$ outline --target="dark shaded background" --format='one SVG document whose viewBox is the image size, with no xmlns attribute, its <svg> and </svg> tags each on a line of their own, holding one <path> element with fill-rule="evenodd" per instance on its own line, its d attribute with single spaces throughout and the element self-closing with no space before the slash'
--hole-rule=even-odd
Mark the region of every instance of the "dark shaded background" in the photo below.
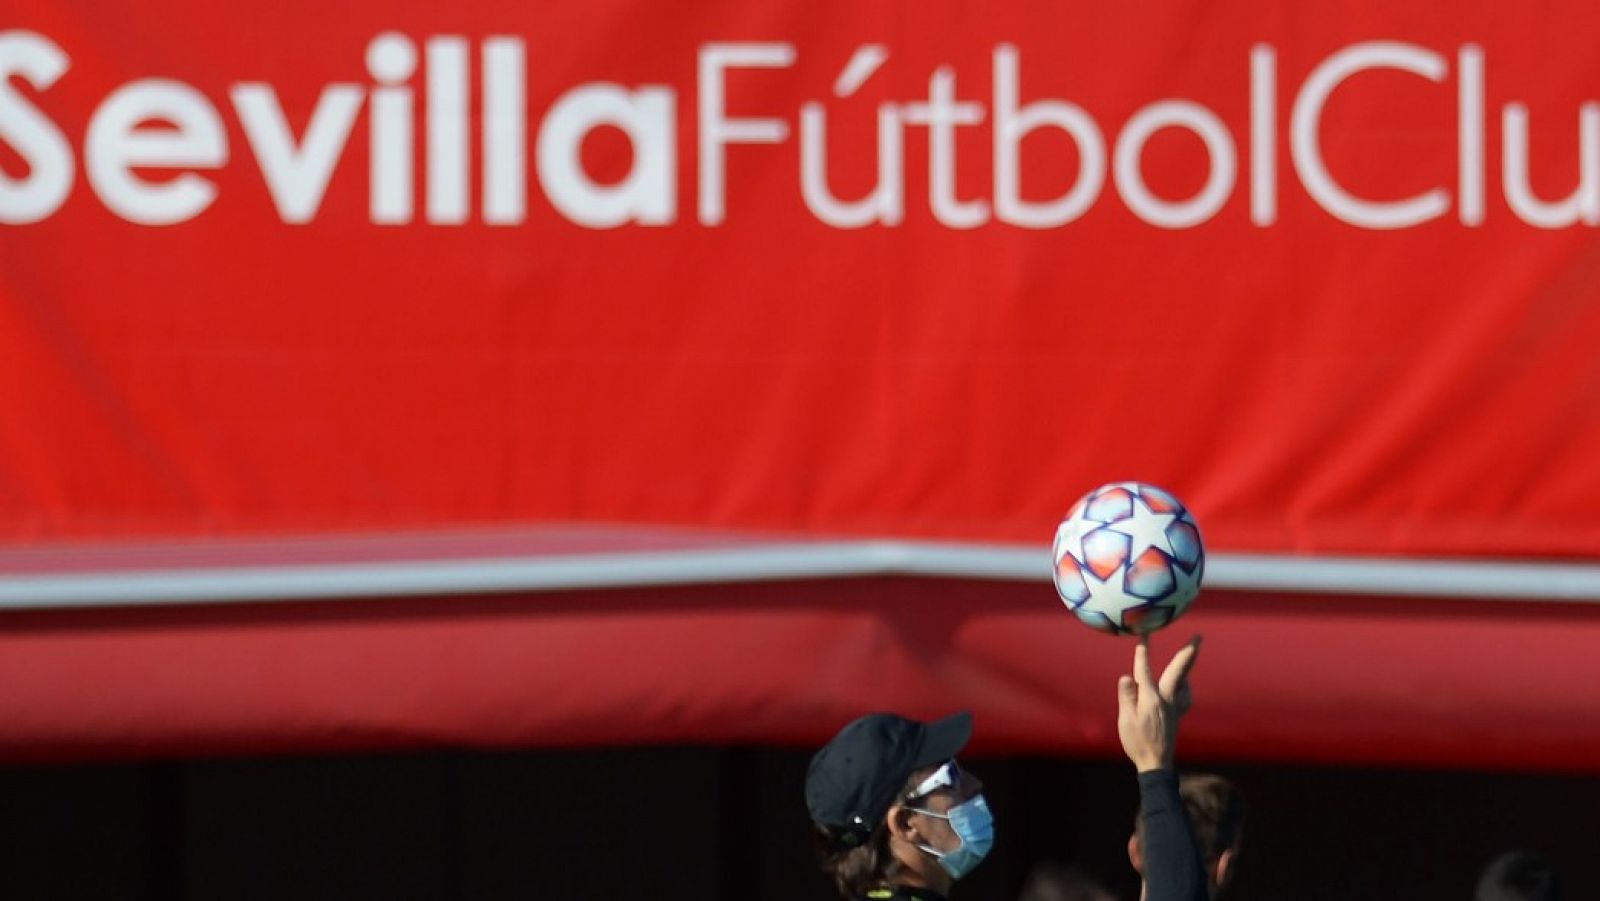
<svg viewBox="0 0 1600 901">
<path fill-rule="evenodd" d="M 5 899 L 240 899 L 829 899 L 831 888 L 810 863 L 800 791 L 807 751 L 745 748 L 651 748 L 552 752 L 441 752 L 332 757 L 220 760 L 9 768 L 1 771 L 0 882 Z M 1531 847 L 1550 855 L 1566 873 L 1573 898 L 1600 898 L 1600 881 L 1592 870 L 1600 780 L 1574 777 L 1216 765 L 1246 791 L 1252 807 L 1234 897 L 1238 899 L 1469 899 L 1480 864 L 1507 847 Z M 1136 799 L 1131 769 L 1121 762 L 1004 757 L 968 761 L 987 784 L 1000 829 L 995 853 L 958 892 L 955 900 L 1012 898 L 1032 862 L 1047 858 L 1076 862 L 1130 898 L 1138 894 L 1123 853 Z"/>
</svg>

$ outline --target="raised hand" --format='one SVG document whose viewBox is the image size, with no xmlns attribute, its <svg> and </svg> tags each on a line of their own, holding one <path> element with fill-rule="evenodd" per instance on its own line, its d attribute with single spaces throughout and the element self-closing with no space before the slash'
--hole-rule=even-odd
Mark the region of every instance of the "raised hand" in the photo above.
<svg viewBox="0 0 1600 901">
<path fill-rule="evenodd" d="M 1148 636 L 1141 637 L 1135 649 L 1133 675 L 1121 675 L 1118 684 L 1118 733 L 1124 751 L 1140 772 L 1171 768 L 1180 720 L 1193 704 L 1187 677 L 1197 659 L 1201 638 L 1198 634 L 1176 654 L 1164 669 L 1158 681 L 1154 676 L 1150 665 Z"/>
</svg>

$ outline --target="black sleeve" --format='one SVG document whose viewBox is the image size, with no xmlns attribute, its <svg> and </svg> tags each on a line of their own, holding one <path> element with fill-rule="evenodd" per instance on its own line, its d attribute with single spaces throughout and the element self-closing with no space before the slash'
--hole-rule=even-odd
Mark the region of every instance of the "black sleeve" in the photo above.
<svg viewBox="0 0 1600 901">
<path fill-rule="evenodd" d="M 1167 769 L 1138 774 L 1143 823 L 1144 876 L 1147 887 L 1147 901 L 1208 901 L 1208 888 L 1204 866 L 1179 794 L 1176 774 Z"/>
</svg>

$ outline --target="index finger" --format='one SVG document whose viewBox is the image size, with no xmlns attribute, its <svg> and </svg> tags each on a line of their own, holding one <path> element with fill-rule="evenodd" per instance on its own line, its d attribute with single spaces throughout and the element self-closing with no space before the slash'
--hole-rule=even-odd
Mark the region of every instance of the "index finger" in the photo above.
<svg viewBox="0 0 1600 901">
<path fill-rule="evenodd" d="M 1134 677 L 1141 691 L 1155 691 L 1157 687 L 1151 668 L 1149 660 L 1149 635 L 1140 635 L 1134 654 Z"/>
<path fill-rule="evenodd" d="M 1164 698 L 1173 699 L 1184 684 L 1197 658 L 1202 636 L 1196 635 L 1177 653 L 1164 670 L 1160 680 L 1160 693 Z"/>
</svg>

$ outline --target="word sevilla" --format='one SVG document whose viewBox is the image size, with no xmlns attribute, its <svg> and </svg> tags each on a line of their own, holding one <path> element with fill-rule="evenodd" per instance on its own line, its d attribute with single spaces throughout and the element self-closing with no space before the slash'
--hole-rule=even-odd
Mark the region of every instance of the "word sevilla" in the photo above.
<svg viewBox="0 0 1600 901">
<path fill-rule="evenodd" d="M 1018 49 L 1005 43 L 992 49 L 992 102 L 958 99 L 954 69 L 942 66 L 931 73 L 926 100 L 883 103 L 877 110 L 877 184 L 866 196 L 843 200 L 829 188 L 825 107 L 819 100 L 801 104 L 797 116 L 730 116 L 725 106 L 726 81 L 740 70 L 792 68 L 797 50 L 785 42 L 704 43 L 697 56 L 698 222 L 715 227 L 726 219 L 726 149 L 731 145 L 781 144 L 798 131 L 800 192 L 808 211 L 828 226 L 844 229 L 901 224 L 905 209 L 904 134 L 909 126 L 928 129 L 928 205 L 939 224 L 960 229 L 998 222 L 1029 229 L 1059 228 L 1084 215 L 1104 195 L 1108 174 L 1118 197 L 1137 217 L 1158 228 L 1189 229 L 1213 218 L 1234 193 L 1240 164 L 1234 134 L 1216 113 L 1191 99 L 1165 98 L 1138 109 L 1111 141 L 1088 110 L 1060 98 L 1021 101 Z M 401 225 L 415 221 L 414 176 L 416 43 L 402 34 L 386 31 L 370 41 L 364 58 L 373 86 L 338 82 L 325 86 L 301 135 L 292 134 L 273 85 L 254 81 L 231 84 L 227 95 L 279 215 L 286 224 L 312 222 L 364 104 L 370 121 L 369 216 L 376 225 Z M 671 86 L 588 82 L 567 90 L 545 111 L 534 139 L 534 171 L 547 200 L 566 219 L 585 227 L 660 226 L 677 222 L 677 93 Z M 219 189 L 201 173 L 226 165 L 230 151 L 220 112 L 204 94 L 182 81 L 146 77 L 118 87 L 93 109 L 83 141 L 84 169 L 94 192 L 111 212 L 131 222 L 160 227 L 192 220 L 214 202 Z M 1450 75 L 1447 57 L 1414 43 L 1372 40 L 1344 47 L 1320 62 L 1301 84 L 1290 109 L 1289 133 L 1292 169 L 1311 200 L 1339 220 L 1368 229 L 1406 229 L 1449 214 L 1453 197 L 1442 185 L 1403 199 L 1359 197 L 1328 172 L 1320 148 L 1322 110 L 1339 86 L 1357 74 L 1379 71 L 1442 82 Z M 0 171 L 0 223 L 23 224 L 46 220 L 74 190 L 74 150 L 54 120 L 11 85 L 19 77 L 44 96 L 71 66 L 65 51 L 35 31 L 0 31 L 0 138 L 26 162 L 22 177 Z M 526 50 L 521 38 L 493 35 L 480 44 L 480 216 L 487 225 L 512 226 L 525 221 L 527 197 Z M 434 36 L 425 40 L 424 219 L 432 225 L 460 225 L 470 218 L 469 42 L 461 36 Z M 1530 188 L 1527 108 L 1514 102 L 1502 108 L 1502 192 L 1513 215 L 1541 229 L 1600 224 L 1600 103 L 1583 103 L 1579 111 L 1580 170 L 1577 187 L 1563 199 L 1540 198 Z M 1250 52 L 1249 192 L 1251 222 L 1265 228 L 1277 220 L 1277 69 L 1275 48 L 1259 43 Z M 1485 220 L 1484 56 L 1480 47 L 1461 46 L 1456 61 L 1459 166 L 1454 209 L 1464 226 Z M 1139 167 L 1148 140 L 1164 129 L 1188 130 L 1203 143 L 1208 162 L 1204 185 L 1189 198 L 1161 197 L 1147 185 Z M 1053 198 L 1021 196 L 1022 140 L 1039 129 L 1057 129 L 1075 143 L 1078 160 L 1072 186 Z M 990 198 L 959 198 L 955 188 L 956 130 L 985 123 L 991 129 L 993 186 Z M 619 129 L 632 144 L 632 162 L 621 180 L 599 184 L 584 168 L 580 151 L 586 135 L 601 126 Z M 859 47 L 833 85 L 838 98 L 852 96 L 889 58 L 884 45 Z M 172 170 L 160 181 L 142 176 L 151 169 Z"/>
</svg>

